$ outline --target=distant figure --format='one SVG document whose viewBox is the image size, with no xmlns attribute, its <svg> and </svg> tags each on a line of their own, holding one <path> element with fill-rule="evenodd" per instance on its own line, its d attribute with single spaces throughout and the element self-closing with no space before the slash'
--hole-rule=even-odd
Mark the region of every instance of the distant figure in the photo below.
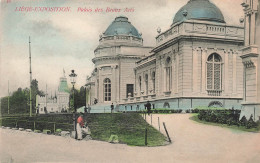
<svg viewBox="0 0 260 163">
<path fill-rule="evenodd" d="M 151 112 L 151 104 L 148 100 L 146 106 L 145 104 L 148 114 L 149 116 Z"/>
<path fill-rule="evenodd" d="M 94 102 L 95 105 L 96 103 L 97 105 L 98 101 L 95 97 Z"/>
<path fill-rule="evenodd" d="M 88 113 L 90 113 L 91 109 L 90 105 L 88 105 Z"/>
<path fill-rule="evenodd" d="M 44 113 L 47 114 L 48 112 L 47 113 L 47 109 L 48 108 L 44 107 Z"/>
<path fill-rule="evenodd" d="M 84 109 L 84 113 L 87 113 L 88 111 L 88 109 L 85 105 Z"/>
<path fill-rule="evenodd" d="M 85 126 L 83 117 L 83 113 L 80 113 L 82 114 L 78 117 L 77 122 L 77 127 L 76 125 L 77 131 L 77 140 L 82 140 L 83 134 L 83 133 L 87 134 L 88 131 L 86 127 Z"/>
<path fill-rule="evenodd" d="M 111 114 L 113 112 L 114 108 L 113 102 L 111 105 Z"/>
</svg>

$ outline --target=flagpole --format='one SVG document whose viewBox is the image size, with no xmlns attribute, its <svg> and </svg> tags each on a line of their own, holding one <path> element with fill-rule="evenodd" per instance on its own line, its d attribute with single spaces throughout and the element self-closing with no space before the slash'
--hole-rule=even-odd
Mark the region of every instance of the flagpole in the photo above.
<svg viewBox="0 0 260 163">
<path fill-rule="evenodd" d="M 9 100 L 10 96 L 9 87 L 9 79 L 8 81 L 8 115 L 10 112 L 10 105 Z"/>
<path fill-rule="evenodd" d="M 31 60 L 31 47 L 30 42 L 31 44 L 30 39 L 30 35 L 29 37 L 29 57 L 30 67 L 29 71 L 30 75 L 30 118 L 32 115 L 32 75 Z"/>
</svg>

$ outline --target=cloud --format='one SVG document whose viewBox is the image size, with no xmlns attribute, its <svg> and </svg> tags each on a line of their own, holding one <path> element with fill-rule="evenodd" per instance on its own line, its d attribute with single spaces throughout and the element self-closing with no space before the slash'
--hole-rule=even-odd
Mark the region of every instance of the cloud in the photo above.
<svg viewBox="0 0 260 163">
<path fill-rule="evenodd" d="M 33 22 L 32 20 L 32 25 L 30 29 L 28 30 L 30 30 L 36 34 L 40 34 L 39 33 L 43 36 L 44 35 L 56 35 L 61 32 L 61 29 L 57 27 L 54 26 L 51 20 L 38 20 L 40 21 L 35 20 Z"/>
</svg>

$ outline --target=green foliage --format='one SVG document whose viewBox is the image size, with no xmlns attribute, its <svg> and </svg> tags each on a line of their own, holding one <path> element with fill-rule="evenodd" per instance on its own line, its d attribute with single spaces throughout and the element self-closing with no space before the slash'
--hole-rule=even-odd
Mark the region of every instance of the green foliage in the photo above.
<svg viewBox="0 0 260 163">
<path fill-rule="evenodd" d="M 199 109 L 197 108 L 193 109 L 191 109 L 191 113 L 199 113 Z"/>
<path fill-rule="evenodd" d="M 192 110 L 188 109 L 184 112 L 189 113 L 191 113 L 191 111 Z"/>
<path fill-rule="evenodd" d="M 160 108 L 158 109 L 153 109 L 151 110 L 153 114 L 154 113 L 165 114 L 177 113 L 181 113 L 182 111 L 182 109 L 170 109 Z"/>
<path fill-rule="evenodd" d="M 245 116 L 243 116 L 240 121 L 240 125 L 245 126 L 246 126 L 247 122 L 247 120 Z"/>
<path fill-rule="evenodd" d="M 219 107 L 211 107 L 203 106 L 199 106 L 195 108 L 198 110 L 227 110 L 225 108 Z"/>
<path fill-rule="evenodd" d="M 117 135 L 119 140 L 119 142 L 128 144 L 129 145 L 140 146 L 144 146 L 145 136 L 144 138 L 145 128 L 146 126 L 148 130 L 148 145 L 150 146 L 154 146 L 163 145 L 166 139 L 161 133 L 145 122 L 145 121 L 139 114 L 131 113 L 127 113 L 125 114 L 111 114 L 97 114 L 91 114 L 92 118 L 88 120 L 89 127 L 91 130 L 92 135 L 91 135 L 93 139 L 108 141 L 111 135 Z"/>
<path fill-rule="evenodd" d="M 18 88 L 17 90 L 12 93 L 9 97 L 9 113 L 12 114 L 21 114 L 28 113 L 29 115 L 30 108 L 29 110 L 30 104 L 30 90 L 29 88 L 21 89 L 23 88 Z M 36 95 L 41 95 L 45 94 L 43 92 L 39 90 L 38 85 L 38 81 L 35 79 L 33 79 L 31 84 L 32 86 L 32 112 L 35 113 Z M 3 115 L 8 114 L 8 97 L 3 97 L 5 98 L 1 98 L 1 114 Z"/>
<path fill-rule="evenodd" d="M 211 122 L 215 123 L 226 124 L 229 126 L 233 125 L 240 126 L 244 126 L 248 129 L 257 127 L 257 123 L 253 121 L 253 114 L 248 121 L 245 116 L 242 117 L 240 121 L 239 122 L 240 112 L 242 111 L 238 110 L 230 109 L 228 110 L 200 110 L 198 115 L 198 119 L 202 121 Z"/>
<path fill-rule="evenodd" d="M 252 114 L 247 122 L 246 127 L 247 129 L 248 127 L 248 129 L 257 127 L 257 125 L 255 121 L 254 123 L 253 116 Z"/>
<path fill-rule="evenodd" d="M 76 109 L 86 105 L 86 93 L 87 93 L 85 88 L 82 86 L 80 89 L 80 90 L 75 89 L 74 92 L 74 105 L 73 102 L 73 90 L 71 90 L 70 95 L 70 106 L 71 110 L 69 111 L 73 112 L 74 111 L 73 107 L 73 105 Z"/>
<path fill-rule="evenodd" d="M 259 132 L 260 130 L 260 124 L 258 124 L 256 128 L 247 128 L 246 126 L 234 125 L 224 124 L 211 122 L 207 122 L 203 120 L 200 120 L 198 117 L 198 115 L 194 115 L 194 116 L 189 119 L 191 119 L 197 122 L 209 125 L 224 127 L 232 129 L 244 131 L 249 132 Z"/>
</svg>

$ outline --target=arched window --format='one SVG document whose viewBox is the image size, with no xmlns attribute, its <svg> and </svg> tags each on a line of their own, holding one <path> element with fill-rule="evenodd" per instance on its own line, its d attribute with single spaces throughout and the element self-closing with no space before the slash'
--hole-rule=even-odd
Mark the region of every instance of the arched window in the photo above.
<svg viewBox="0 0 260 163">
<path fill-rule="evenodd" d="M 153 93 L 155 93 L 155 72 L 152 73 L 152 77 L 153 89 Z"/>
<path fill-rule="evenodd" d="M 171 91 L 172 80 L 171 75 L 172 77 L 172 70 L 171 63 L 171 59 L 169 56 L 166 60 L 166 65 L 165 69 L 166 81 L 165 80 L 166 91 Z"/>
<path fill-rule="evenodd" d="M 167 102 L 165 102 L 163 106 L 163 108 L 170 108 L 170 104 Z"/>
<path fill-rule="evenodd" d="M 104 81 L 104 101 L 111 101 L 111 80 L 108 78 L 107 77 Z"/>
<path fill-rule="evenodd" d="M 208 107 L 223 107 L 223 104 L 221 102 L 217 101 L 213 101 L 209 103 Z"/>
<path fill-rule="evenodd" d="M 207 90 L 221 90 L 222 88 L 222 61 L 221 56 L 215 53 L 209 56 L 207 62 Z"/>
<path fill-rule="evenodd" d="M 148 95 L 148 74 L 146 74 L 145 77 L 145 83 L 146 91 L 146 95 Z"/>
</svg>

